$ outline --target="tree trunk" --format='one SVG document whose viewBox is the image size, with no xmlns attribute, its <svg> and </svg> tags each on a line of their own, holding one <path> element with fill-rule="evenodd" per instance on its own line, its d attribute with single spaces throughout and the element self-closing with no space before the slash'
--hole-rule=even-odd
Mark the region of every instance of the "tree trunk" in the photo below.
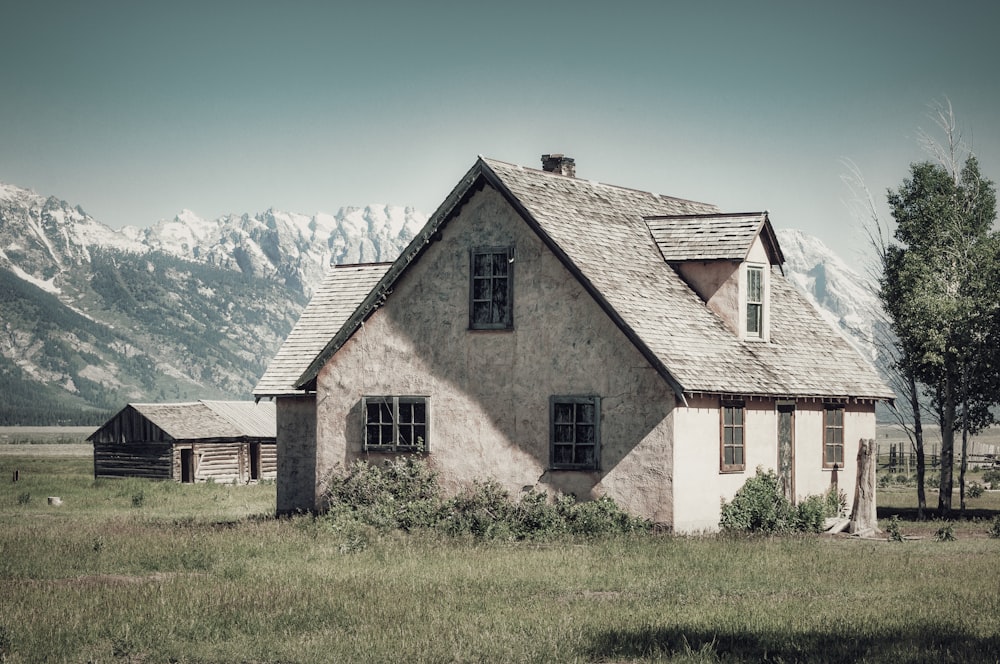
<svg viewBox="0 0 1000 664">
<path fill-rule="evenodd" d="M 880 532 L 877 521 L 876 488 L 877 450 L 877 442 L 873 439 L 861 439 L 857 459 L 857 479 L 854 498 L 848 531 L 853 534 L 868 535 Z"/>
<path fill-rule="evenodd" d="M 939 516 L 945 518 L 951 516 L 953 483 L 954 447 L 954 428 L 956 412 L 955 395 L 951 378 L 946 378 L 943 386 L 940 410 L 940 421 L 942 441 L 940 460 L 941 468 L 938 506 Z"/>
<path fill-rule="evenodd" d="M 967 466 L 967 449 L 969 429 L 968 420 L 967 405 L 963 405 L 962 441 L 960 467 L 959 483 L 960 495 L 960 509 L 963 516 L 966 510 L 965 489 L 965 482 Z"/>
<path fill-rule="evenodd" d="M 921 413 L 916 382 L 912 370 L 908 370 L 906 378 L 908 382 L 910 403 L 913 416 L 913 428 L 916 458 L 917 493 L 918 501 L 918 519 L 924 520 L 926 508 L 925 475 L 926 470 L 925 463 L 924 442 L 923 438 Z"/>
</svg>

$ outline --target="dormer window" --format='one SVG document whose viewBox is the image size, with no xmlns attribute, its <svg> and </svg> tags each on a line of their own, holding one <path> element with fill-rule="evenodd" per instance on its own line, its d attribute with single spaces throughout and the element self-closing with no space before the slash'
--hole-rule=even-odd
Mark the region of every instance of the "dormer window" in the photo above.
<svg viewBox="0 0 1000 664">
<path fill-rule="evenodd" d="M 760 338 L 763 336 L 764 296 L 764 275 L 762 266 L 747 266 L 746 273 L 746 337 Z"/>
</svg>

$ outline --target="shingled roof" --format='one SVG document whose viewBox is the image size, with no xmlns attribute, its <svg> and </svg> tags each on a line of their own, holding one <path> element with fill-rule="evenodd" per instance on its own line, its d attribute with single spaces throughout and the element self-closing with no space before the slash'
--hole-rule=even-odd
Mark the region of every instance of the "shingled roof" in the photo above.
<svg viewBox="0 0 1000 664">
<path fill-rule="evenodd" d="M 766 211 L 753 213 L 685 215 L 648 218 L 646 224 L 664 259 L 669 262 L 693 260 L 725 260 L 740 261 L 744 260 L 758 235 L 762 236 L 765 245 L 773 257 L 775 263 L 780 265 L 784 260 Z"/>
<path fill-rule="evenodd" d="M 213 401 L 203 400 L 194 402 L 168 403 L 130 403 L 87 439 L 95 439 L 104 427 L 113 426 L 116 419 L 128 409 L 133 409 L 158 428 L 173 441 L 199 441 L 253 439 L 274 439 L 276 435 L 275 405 L 270 402 L 255 403 L 251 401 Z"/>
<path fill-rule="evenodd" d="M 464 201 L 485 185 L 501 193 L 679 395 L 702 393 L 800 397 L 889 399 L 894 395 L 871 367 L 779 273 L 772 274 L 770 342 L 739 340 L 669 265 L 662 249 L 675 243 L 666 237 L 673 228 L 685 228 L 699 218 L 715 228 L 700 241 L 696 256 L 737 257 L 749 231 L 725 232 L 726 219 L 741 227 L 749 225 L 753 216 L 757 234 L 770 225 L 763 214 L 724 216 L 716 206 L 574 178 L 480 157 L 418 234 L 322 348 L 309 359 L 307 368 L 294 384 L 297 389 L 310 388 L 319 370 L 389 293 L 408 265 L 417 260 L 435 233 L 456 215 Z M 657 227 L 662 239 L 658 244 L 653 228 Z M 656 220 L 665 217 L 676 218 L 665 224 Z M 782 256 L 774 238 L 775 256 Z"/>
<path fill-rule="evenodd" d="M 337 333 L 362 301 L 385 274 L 391 263 L 372 263 L 368 264 L 334 266 L 326 275 L 289 335 L 269 365 L 254 390 L 255 397 L 264 397 L 301 394 L 294 386 L 311 362 Z"/>
</svg>

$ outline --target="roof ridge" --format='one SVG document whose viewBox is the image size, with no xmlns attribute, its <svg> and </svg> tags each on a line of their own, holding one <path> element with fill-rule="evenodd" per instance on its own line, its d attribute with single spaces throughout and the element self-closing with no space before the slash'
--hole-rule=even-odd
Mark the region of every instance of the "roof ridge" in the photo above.
<svg viewBox="0 0 1000 664">
<path fill-rule="evenodd" d="M 587 184 L 597 187 L 604 187 L 617 190 L 638 193 L 678 202 L 709 206 L 718 209 L 717 205 L 701 201 L 629 187 L 615 184 L 607 183 L 596 180 L 564 175 L 537 168 L 517 164 L 479 155 L 484 162 L 502 164 L 520 170 L 533 172 L 546 176 L 556 177 L 566 181 L 570 181 Z"/>
</svg>

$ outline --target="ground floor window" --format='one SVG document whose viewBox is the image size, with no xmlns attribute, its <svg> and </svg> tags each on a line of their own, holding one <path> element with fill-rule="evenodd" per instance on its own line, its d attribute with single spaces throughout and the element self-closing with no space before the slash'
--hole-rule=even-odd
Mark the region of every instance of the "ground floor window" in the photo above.
<svg viewBox="0 0 1000 664">
<path fill-rule="evenodd" d="M 365 451 L 384 452 L 426 452 L 429 448 L 429 435 L 428 398 L 420 396 L 365 396 L 363 400 L 363 410 L 365 414 L 365 430 L 364 447 Z"/>
<path fill-rule="evenodd" d="M 553 469 L 580 470 L 595 470 L 599 468 L 600 448 L 600 398 L 596 396 L 552 396 L 550 400 L 550 464 Z"/>
<path fill-rule="evenodd" d="M 723 403 L 721 410 L 721 433 L 720 470 L 724 472 L 740 472 L 745 470 L 745 432 L 744 407 L 742 403 Z"/>
<path fill-rule="evenodd" d="M 824 439 L 823 468 L 844 467 L 844 406 L 828 406 L 824 412 Z"/>
</svg>

